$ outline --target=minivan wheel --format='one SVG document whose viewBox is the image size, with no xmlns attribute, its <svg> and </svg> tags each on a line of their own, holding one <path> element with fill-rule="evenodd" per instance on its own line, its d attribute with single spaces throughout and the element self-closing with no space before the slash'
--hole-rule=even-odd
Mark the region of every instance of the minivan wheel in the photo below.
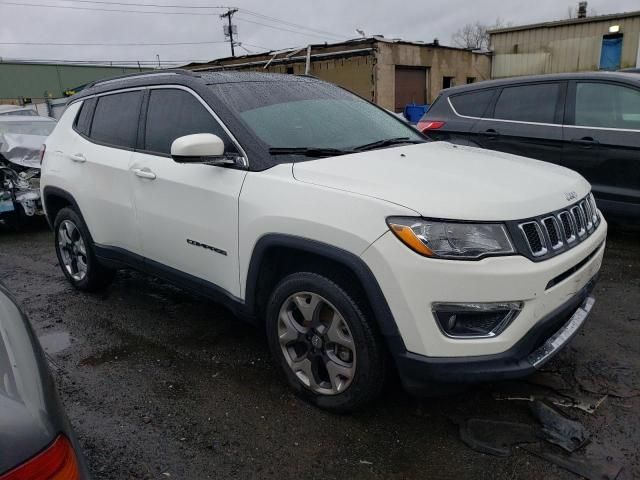
<svg viewBox="0 0 640 480">
<path fill-rule="evenodd" d="M 373 400 L 379 393 L 386 377 L 386 361 L 384 349 L 378 336 L 352 296 L 328 278 L 314 273 L 302 272 L 287 276 L 275 288 L 268 303 L 266 320 L 267 334 L 271 350 L 285 378 L 298 394 L 308 401 L 322 408 L 336 412 L 345 412 L 354 410 Z"/>
<path fill-rule="evenodd" d="M 65 276 L 76 289 L 87 291 L 96 291 L 106 286 L 113 278 L 113 271 L 102 266 L 96 259 L 90 237 L 86 226 L 78 214 L 72 208 L 62 208 L 57 215 L 54 224 L 55 244 L 57 257 L 61 268 Z"/>
</svg>

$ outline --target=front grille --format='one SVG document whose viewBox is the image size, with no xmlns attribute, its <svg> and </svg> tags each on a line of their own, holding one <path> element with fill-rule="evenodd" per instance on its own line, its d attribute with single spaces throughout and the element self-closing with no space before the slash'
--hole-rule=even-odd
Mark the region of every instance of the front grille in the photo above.
<svg viewBox="0 0 640 480">
<path fill-rule="evenodd" d="M 560 253 L 572 247 L 589 237 L 597 228 L 600 222 L 600 218 L 593 197 L 589 195 L 575 204 L 565 209 L 519 223 L 518 226 L 523 242 L 515 242 L 526 246 L 526 255 L 537 261 Z"/>
</svg>

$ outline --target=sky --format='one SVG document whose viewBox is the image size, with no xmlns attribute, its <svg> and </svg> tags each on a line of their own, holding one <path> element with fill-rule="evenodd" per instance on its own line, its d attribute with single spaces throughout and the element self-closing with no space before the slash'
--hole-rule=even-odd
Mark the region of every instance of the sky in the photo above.
<svg viewBox="0 0 640 480">
<path fill-rule="evenodd" d="M 34 60 L 111 61 L 118 63 L 139 61 L 148 66 L 159 57 L 162 67 L 230 56 L 230 47 L 223 34 L 223 24 L 228 20 L 218 17 L 227 10 L 211 6 L 230 5 L 239 9 L 232 19 L 238 30 L 237 40 L 243 45 L 236 47 L 236 55 L 303 46 L 312 43 L 335 42 L 358 37 L 357 28 L 367 35 L 381 34 L 387 37 L 427 41 L 438 38 L 442 44 L 449 45 L 453 33 L 464 24 L 477 22 L 494 24 L 498 18 L 503 22 L 516 25 L 569 18 L 569 9 L 575 9 L 578 2 L 561 0 L 482 0 L 468 1 L 397 0 L 393 1 L 371 0 L 281 0 L 277 1 L 235 0 L 220 4 L 214 0 L 0 0 L 0 58 L 5 61 L 13 59 Z M 588 13 L 601 15 L 640 9 L 639 0 L 589 0 Z"/>
</svg>

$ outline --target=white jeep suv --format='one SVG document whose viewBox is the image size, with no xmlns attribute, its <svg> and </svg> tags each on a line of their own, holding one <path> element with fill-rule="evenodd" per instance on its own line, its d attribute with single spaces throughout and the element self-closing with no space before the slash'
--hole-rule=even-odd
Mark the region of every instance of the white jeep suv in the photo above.
<svg viewBox="0 0 640 480">
<path fill-rule="evenodd" d="M 431 141 L 386 111 L 338 87 L 311 77 L 234 72 L 202 73 L 164 71 L 94 83 L 73 98 L 46 144 L 42 165 L 42 198 L 63 272 L 75 288 L 92 291 L 107 285 L 117 268 L 128 267 L 151 273 L 225 304 L 239 316 L 265 328 L 275 362 L 292 388 L 316 405 L 335 411 L 350 411 L 377 396 L 389 372 L 397 372 L 407 390 L 429 394 L 444 386 L 527 375 L 543 364 L 569 340 L 585 320 L 594 302 L 590 294 L 603 257 L 607 227 L 582 176 L 562 167 L 510 155 Z"/>
</svg>

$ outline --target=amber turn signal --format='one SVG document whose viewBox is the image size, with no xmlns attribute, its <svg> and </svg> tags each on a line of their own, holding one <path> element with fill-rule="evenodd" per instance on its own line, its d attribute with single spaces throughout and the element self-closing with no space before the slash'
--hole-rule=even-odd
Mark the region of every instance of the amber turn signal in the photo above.
<svg viewBox="0 0 640 480">
<path fill-rule="evenodd" d="M 407 226 L 390 223 L 389 225 L 393 233 L 404 243 L 413 250 L 420 254 L 427 256 L 433 256 L 433 251 L 422 242 L 415 234 L 411 228 Z"/>
</svg>

